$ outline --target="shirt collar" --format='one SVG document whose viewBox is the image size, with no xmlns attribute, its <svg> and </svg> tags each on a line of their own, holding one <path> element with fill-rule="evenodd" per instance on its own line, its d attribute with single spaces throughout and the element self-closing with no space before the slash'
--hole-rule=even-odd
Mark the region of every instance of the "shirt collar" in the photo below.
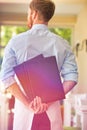
<svg viewBox="0 0 87 130">
<path fill-rule="evenodd" d="M 33 29 L 43 29 L 48 30 L 48 26 L 44 24 L 34 24 L 32 28 Z"/>
</svg>

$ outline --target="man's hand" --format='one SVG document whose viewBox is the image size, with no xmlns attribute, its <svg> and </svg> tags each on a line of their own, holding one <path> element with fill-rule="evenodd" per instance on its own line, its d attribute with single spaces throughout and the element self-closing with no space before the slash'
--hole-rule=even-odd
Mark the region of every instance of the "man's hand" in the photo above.
<svg viewBox="0 0 87 130">
<path fill-rule="evenodd" d="M 46 103 L 42 103 L 42 101 L 40 97 L 36 96 L 33 101 L 29 102 L 28 98 L 24 95 L 17 83 L 15 83 L 13 84 L 7 88 L 7 92 L 9 92 L 16 98 L 22 102 L 28 109 L 33 111 L 34 113 L 38 114 L 43 112 L 47 110 L 48 109 L 48 105 Z"/>
<path fill-rule="evenodd" d="M 44 112 L 48 109 L 48 105 L 46 103 L 42 103 L 41 98 L 37 96 L 36 96 L 33 101 L 32 100 L 29 104 L 29 109 L 32 109 L 35 114 L 39 114 Z"/>
</svg>

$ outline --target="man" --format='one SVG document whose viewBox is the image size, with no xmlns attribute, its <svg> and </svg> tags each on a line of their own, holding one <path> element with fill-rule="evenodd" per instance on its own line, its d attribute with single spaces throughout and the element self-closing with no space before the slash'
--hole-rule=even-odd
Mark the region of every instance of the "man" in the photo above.
<svg viewBox="0 0 87 130">
<path fill-rule="evenodd" d="M 1 72 L 1 78 L 3 83 L 4 83 L 6 90 L 10 92 L 15 98 L 15 105 L 14 122 L 14 126 L 13 130 L 63 130 L 63 128 L 61 114 L 60 108 L 59 101 L 51 102 L 53 103 L 47 104 L 42 102 L 40 97 L 35 97 L 35 98 L 31 103 L 28 99 L 28 98 L 24 92 L 21 85 L 17 82 L 14 75 L 13 67 L 19 64 L 40 54 L 42 54 L 47 57 L 52 56 L 54 55 L 56 58 L 59 70 L 61 73 L 62 77 L 64 80 L 63 85 L 65 94 L 67 93 L 76 85 L 78 76 L 77 70 L 77 66 L 75 61 L 75 57 L 66 41 L 65 40 L 49 31 L 47 26 L 49 21 L 52 17 L 54 13 L 55 9 L 55 7 L 54 3 L 50 0 L 31 0 L 29 4 L 28 17 L 28 25 L 30 29 L 30 30 L 19 35 L 11 39 L 5 49 L 5 54 L 3 60 Z"/>
</svg>

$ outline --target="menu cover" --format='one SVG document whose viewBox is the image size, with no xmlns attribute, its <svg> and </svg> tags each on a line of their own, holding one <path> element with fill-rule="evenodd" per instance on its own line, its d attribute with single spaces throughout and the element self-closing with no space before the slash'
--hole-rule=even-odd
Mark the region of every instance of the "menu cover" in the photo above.
<svg viewBox="0 0 87 130">
<path fill-rule="evenodd" d="M 32 99 L 37 96 L 41 97 L 42 101 L 48 103 L 48 102 L 52 102 L 58 100 L 64 99 L 65 97 L 65 96 L 64 92 L 63 87 L 60 76 L 60 72 L 59 72 L 55 56 L 45 57 L 44 58 L 42 54 L 40 55 L 39 55 L 18 65 L 14 67 L 14 70 L 24 90 L 26 94 L 29 98 L 30 100 L 34 100 Z"/>
</svg>

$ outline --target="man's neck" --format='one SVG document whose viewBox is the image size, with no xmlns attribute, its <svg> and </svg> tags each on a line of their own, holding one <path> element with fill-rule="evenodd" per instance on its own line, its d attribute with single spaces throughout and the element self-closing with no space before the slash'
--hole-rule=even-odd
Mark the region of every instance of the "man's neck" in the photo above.
<svg viewBox="0 0 87 130">
<path fill-rule="evenodd" d="M 35 20 L 37 21 L 34 21 L 33 25 L 36 24 L 41 24 L 48 25 L 48 22 L 43 21 L 39 20 Z"/>
</svg>

